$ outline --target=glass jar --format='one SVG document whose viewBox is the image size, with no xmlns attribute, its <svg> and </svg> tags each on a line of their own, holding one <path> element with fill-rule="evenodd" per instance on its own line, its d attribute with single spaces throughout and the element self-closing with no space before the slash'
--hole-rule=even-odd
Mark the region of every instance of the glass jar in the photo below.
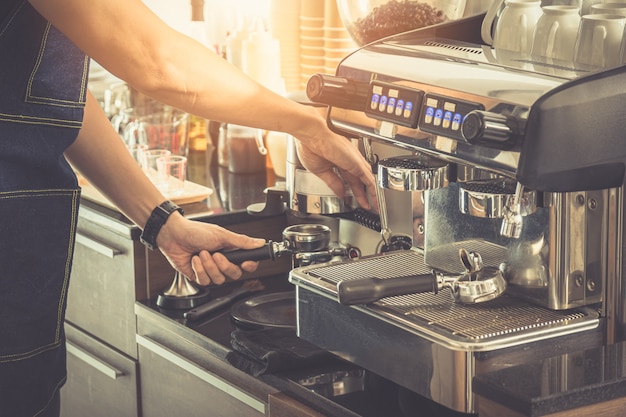
<svg viewBox="0 0 626 417">
<path fill-rule="evenodd" d="M 445 22 L 458 19 L 464 16 L 466 0 L 337 0 L 337 5 L 342 22 L 356 43 L 361 46 L 388 36 Z"/>
<path fill-rule="evenodd" d="M 230 173 L 247 174 L 264 172 L 266 167 L 266 150 L 263 143 L 263 132 L 259 129 L 238 125 L 230 124 L 227 126 L 226 139 L 226 146 L 228 150 L 228 169 Z"/>
</svg>

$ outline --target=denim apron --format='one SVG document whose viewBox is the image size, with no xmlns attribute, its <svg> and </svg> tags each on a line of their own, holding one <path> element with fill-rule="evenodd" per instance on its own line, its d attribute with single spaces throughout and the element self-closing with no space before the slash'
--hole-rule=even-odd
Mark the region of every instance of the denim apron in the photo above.
<svg viewBox="0 0 626 417">
<path fill-rule="evenodd" d="M 58 415 L 58 391 L 66 380 L 65 346 L 63 326 L 75 235 L 80 192 L 75 175 L 63 155 L 64 150 L 74 142 L 81 126 L 87 90 L 88 60 L 83 53 L 33 9 L 26 0 L 16 0 L 16 5 L 8 14 L 0 17 L 0 416 L 22 417 Z"/>
</svg>

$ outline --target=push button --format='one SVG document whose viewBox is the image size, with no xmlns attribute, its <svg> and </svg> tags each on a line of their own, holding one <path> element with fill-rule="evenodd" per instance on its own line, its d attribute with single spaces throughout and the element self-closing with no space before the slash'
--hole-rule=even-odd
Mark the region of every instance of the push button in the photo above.
<svg viewBox="0 0 626 417">
<path fill-rule="evenodd" d="M 413 103 L 408 101 L 407 101 L 405 105 L 404 112 L 404 117 L 408 119 L 411 118 L 413 111 Z"/>
<path fill-rule="evenodd" d="M 441 126 L 443 117 L 443 110 L 439 109 L 438 108 L 435 112 L 435 115 L 433 121 L 433 125 L 436 126 Z"/>
<path fill-rule="evenodd" d="M 393 97 L 389 99 L 389 102 L 386 110 L 388 114 L 392 114 L 394 112 L 396 104 L 396 98 L 393 98 Z"/>
<path fill-rule="evenodd" d="M 388 100 L 387 96 L 383 96 L 385 95 L 381 96 L 379 106 L 378 108 L 380 112 L 384 112 L 386 110 L 387 104 L 387 100 Z"/>
<path fill-rule="evenodd" d="M 395 114 L 395 115 L 401 117 L 404 109 L 404 100 L 400 99 L 399 98 L 396 105 Z"/>
<path fill-rule="evenodd" d="M 448 111 L 447 110 L 444 114 L 442 125 L 442 127 L 446 129 L 450 128 L 452 121 L 452 116 L 453 118 L 452 112 Z"/>
<path fill-rule="evenodd" d="M 373 94 L 371 98 L 370 108 L 373 110 L 376 110 L 378 106 L 380 100 L 380 96 L 377 94 Z"/>
<path fill-rule="evenodd" d="M 435 110 L 433 107 L 427 107 L 425 113 L 424 118 L 424 122 L 427 124 L 431 124 L 434 122 L 433 121 Z"/>
<path fill-rule="evenodd" d="M 455 113 L 452 120 L 452 130 L 457 131 L 460 129 L 461 123 L 463 119 L 462 115 L 458 113 Z"/>
</svg>

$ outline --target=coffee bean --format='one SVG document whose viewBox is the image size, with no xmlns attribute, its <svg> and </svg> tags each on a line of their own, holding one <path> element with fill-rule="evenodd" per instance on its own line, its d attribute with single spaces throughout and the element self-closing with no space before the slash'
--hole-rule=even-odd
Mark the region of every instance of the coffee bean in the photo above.
<svg viewBox="0 0 626 417">
<path fill-rule="evenodd" d="M 375 8 L 366 16 L 355 21 L 354 24 L 353 36 L 359 45 L 363 45 L 388 36 L 444 22 L 447 18 L 442 11 L 435 8 L 427 3 L 408 0 L 396 1 L 398 0 L 393 0 Z"/>
</svg>

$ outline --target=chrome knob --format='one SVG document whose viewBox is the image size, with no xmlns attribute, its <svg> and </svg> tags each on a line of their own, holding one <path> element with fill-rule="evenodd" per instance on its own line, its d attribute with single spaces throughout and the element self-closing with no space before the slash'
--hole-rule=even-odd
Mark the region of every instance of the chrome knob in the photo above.
<svg viewBox="0 0 626 417">
<path fill-rule="evenodd" d="M 466 142 L 474 144 L 482 144 L 495 146 L 499 148 L 504 147 L 511 147 L 517 143 L 518 133 L 517 120 L 512 117 L 490 112 L 475 110 L 467 114 L 461 125 L 461 134 Z"/>
</svg>

